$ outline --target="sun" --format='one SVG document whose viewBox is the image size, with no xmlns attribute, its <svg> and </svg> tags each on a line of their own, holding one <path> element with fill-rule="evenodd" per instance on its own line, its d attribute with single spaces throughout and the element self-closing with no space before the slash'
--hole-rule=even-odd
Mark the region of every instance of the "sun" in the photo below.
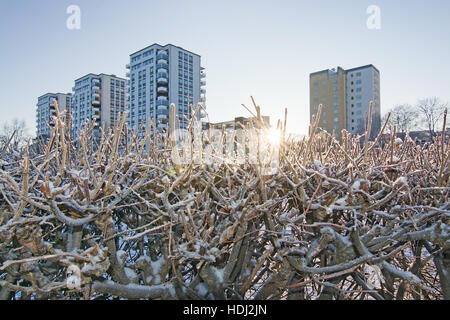
<svg viewBox="0 0 450 320">
<path fill-rule="evenodd" d="M 278 145 L 280 144 L 281 134 L 280 130 L 276 128 L 273 127 L 269 129 L 267 135 L 268 140 L 271 145 Z"/>
</svg>

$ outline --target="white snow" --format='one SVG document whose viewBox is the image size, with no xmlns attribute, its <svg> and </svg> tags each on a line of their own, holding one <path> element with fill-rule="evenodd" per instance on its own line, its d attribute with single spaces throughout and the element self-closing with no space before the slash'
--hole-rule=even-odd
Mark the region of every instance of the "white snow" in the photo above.
<svg viewBox="0 0 450 320">
<path fill-rule="evenodd" d="M 396 138 L 394 144 L 397 146 L 401 145 L 403 142 L 404 141 L 400 138 Z"/>
<path fill-rule="evenodd" d="M 336 200 L 335 204 L 339 206 L 346 206 L 347 204 L 347 202 L 348 196 L 344 196 L 346 197 L 341 198 L 337 200 Z"/>
<path fill-rule="evenodd" d="M 217 269 L 216 267 L 212 266 L 211 268 L 214 273 L 216 277 L 218 282 L 223 283 L 224 279 L 224 276 L 225 268 L 221 269 Z"/>
<path fill-rule="evenodd" d="M 154 277 L 155 281 L 153 282 L 156 284 L 160 284 L 161 282 L 161 278 L 159 274 L 161 267 L 164 265 L 165 261 L 164 257 L 162 255 L 157 261 L 153 262 L 153 261 L 150 263 L 152 268 L 152 273 Z"/>
<path fill-rule="evenodd" d="M 394 185 L 407 185 L 408 183 L 407 178 L 404 176 L 400 177 L 394 182 Z"/>
<path fill-rule="evenodd" d="M 138 275 L 136 273 L 133 269 L 129 268 L 125 267 L 127 268 L 124 268 L 124 271 L 126 275 L 133 283 L 137 283 L 138 279 Z"/>
<path fill-rule="evenodd" d="M 116 252 L 116 257 L 120 264 L 121 262 L 121 264 L 125 263 L 126 257 L 127 259 L 127 253 L 125 251 L 121 250 L 120 250 Z"/>
<path fill-rule="evenodd" d="M 361 184 L 364 183 L 368 185 L 370 188 L 370 181 L 369 181 L 365 179 L 357 179 L 351 187 L 350 191 L 353 193 L 359 190 L 361 190 Z"/>
<path fill-rule="evenodd" d="M 205 283 L 199 283 L 195 288 L 197 291 L 199 295 L 199 296 L 203 297 L 208 293 L 208 289 Z"/>
</svg>

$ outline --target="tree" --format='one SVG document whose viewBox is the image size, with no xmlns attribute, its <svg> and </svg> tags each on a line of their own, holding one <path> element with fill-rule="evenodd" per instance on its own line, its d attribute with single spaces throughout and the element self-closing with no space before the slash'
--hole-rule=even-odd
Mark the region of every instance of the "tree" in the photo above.
<svg viewBox="0 0 450 320">
<path fill-rule="evenodd" d="M 419 100 L 417 107 L 421 116 L 421 121 L 430 133 L 432 137 L 436 135 L 436 130 L 435 130 L 442 118 L 445 110 L 449 104 L 442 102 L 438 97 L 433 97 Z"/>
<path fill-rule="evenodd" d="M 419 114 L 416 108 L 408 104 L 401 104 L 403 105 L 398 105 L 394 107 L 391 111 L 391 116 L 388 125 L 397 127 L 397 132 L 406 133 L 410 131 L 415 128 L 418 124 L 417 118 Z M 386 119 L 387 115 L 385 115 L 384 120 Z"/>
<path fill-rule="evenodd" d="M 0 129 L 0 154 L 5 148 L 10 147 L 16 149 L 20 148 L 29 137 L 27 130 L 26 124 L 24 120 L 13 119 L 11 123 L 5 122 Z"/>
</svg>

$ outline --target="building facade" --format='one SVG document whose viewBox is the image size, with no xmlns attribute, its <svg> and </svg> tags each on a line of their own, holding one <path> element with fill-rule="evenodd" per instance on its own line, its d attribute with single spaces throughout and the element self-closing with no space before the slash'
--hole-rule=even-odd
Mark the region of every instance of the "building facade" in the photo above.
<svg viewBox="0 0 450 320">
<path fill-rule="evenodd" d="M 106 128 L 113 128 L 120 119 L 120 114 L 126 111 L 126 79 L 118 77 L 114 75 L 100 74 L 93 74 L 91 73 L 76 80 L 73 88 L 72 107 L 72 133 L 74 137 L 78 136 L 79 131 L 85 126 L 86 120 L 90 122 L 95 120 L 96 124 L 94 134 L 98 136 L 100 133 L 99 129 L 102 125 Z"/>
<path fill-rule="evenodd" d="M 310 120 L 312 122 L 317 113 L 319 105 L 322 104 L 322 113 L 319 122 L 319 126 L 328 132 L 333 133 L 336 138 L 340 138 L 341 130 L 345 129 L 353 134 L 361 134 L 365 132 L 365 128 L 369 114 L 369 110 L 370 102 L 373 101 L 374 105 L 372 117 L 372 123 L 371 138 L 379 132 L 381 120 L 380 103 L 380 77 L 379 70 L 372 65 L 368 65 L 361 67 L 345 70 L 340 67 L 334 69 L 321 71 L 310 74 Z"/>
<path fill-rule="evenodd" d="M 59 111 L 62 116 L 65 112 L 66 113 L 70 114 L 71 110 L 71 104 L 72 94 L 70 93 L 62 94 L 64 93 L 48 93 L 38 97 L 36 113 L 37 126 L 36 127 L 37 131 L 36 132 L 38 138 L 42 138 L 49 137 L 51 133 L 51 127 L 54 126 L 52 119 L 56 115 L 56 111 L 54 105 L 54 101 L 57 101 Z"/>
<path fill-rule="evenodd" d="M 253 126 L 257 128 L 259 127 L 258 121 L 257 118 L 253 117 L 248 118 L 244 117 L 236 117 L 234 120 L 216 123 L 208 123 L 207 128 L 214 129 L 231 129 L 235 130 L 245 128 L 249 128 L 250 124 L 251 121 L 253 125 Z M 270 117 L 268 116 L 261 116 L 261 119 L 263 123 L 263 126 L 268 127 L 270 127 Z"/>
<path fill-rule="evenodd" d="M 381 128 L 380 91 L 380 77 L 379 70 L 372 65 L 365 66 L 346 70 L 347 124 L 347 130 L 353 134 L 361 134 L 365 132 L 365 128 L 368 116 L 369 116 L 370 102 L 373 101 L 371 139 L 378 134 Z"/>
<path fill-rule="evenodd" d="M 186 128 L 191 117 L 191 107 L 196 108 L 199 102 L 205 107 L 205 84 L 205 72 L 201 65 L 201 59 L 199 55 L 170 44 L 164 46 L 154 44 L 130 55 L 130 62 L 126 68 L 130 70 L 127 74 L 129 87 L 128 116 L 129 127 L 142 134 L 152 121 L 160 131 L 164 129 L 168 131 L 170 111 L 170 104 L 175 104 L 176 108 L 175 112 L 180 124 L 180 128 Z"/>
<path fill-rule="evenodd" d="M 313 117 L 317 116 L 319 105 L 322 105 L 322 110 L 320 118 L 319 126 L 330 133 L 334 132 L 337 138 L 339 136 L 341 130 L 347 128 L 346 107 L 346 75 L 345 70 L 340 67 L 336 69 L 326 70 L 310 74 L 310 90 L 311 108 L 310 112 L 311 122 L 313 121 Z"/>
</svg>

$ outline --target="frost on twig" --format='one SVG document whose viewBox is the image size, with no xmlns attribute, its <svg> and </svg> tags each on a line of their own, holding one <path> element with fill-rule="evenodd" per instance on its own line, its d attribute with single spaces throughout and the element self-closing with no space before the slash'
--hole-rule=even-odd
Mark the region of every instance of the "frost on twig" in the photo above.
<svg viewBox="0 0 450 320">
<path fill-rule="evenodd" d="M 341 144 L 324 132 L 311 131 L 311 136 L 300 141 L 283 138 L 278 170 L 263 177 L 257 165 L 247 162 L 207 166 L 193 163 L 184 167 L 175 167 L 170 160 L 172 144 L 157 132 L 151 137 L 149 131 L 134 132 L 122 121 L 113 130 L 101 131 L 101 139 L 93 139 L 92 126 L 87 126 L 77 141 L 70 138 L 70 126 L 61 126 L 62 121 L 56 121 L 50 142 L 5 154 L 0 163 L 0 299 L 110 299 L 114 297 L 134 299 L 315 299 L 327 297 L 333 299 L 450 299 L 449 170 L 448 156 L 450 148 L 447 140 L 439 137 L 426 146 L 417 146 L 408 139 L 401 141 L 392 135 L 389 141 L 378 139 L 361 149 L 361 137 L 355 137 L 344 131 Z M 68 287 L 67 270 L 79 269 L 79 281 Z"/>
</svg>

